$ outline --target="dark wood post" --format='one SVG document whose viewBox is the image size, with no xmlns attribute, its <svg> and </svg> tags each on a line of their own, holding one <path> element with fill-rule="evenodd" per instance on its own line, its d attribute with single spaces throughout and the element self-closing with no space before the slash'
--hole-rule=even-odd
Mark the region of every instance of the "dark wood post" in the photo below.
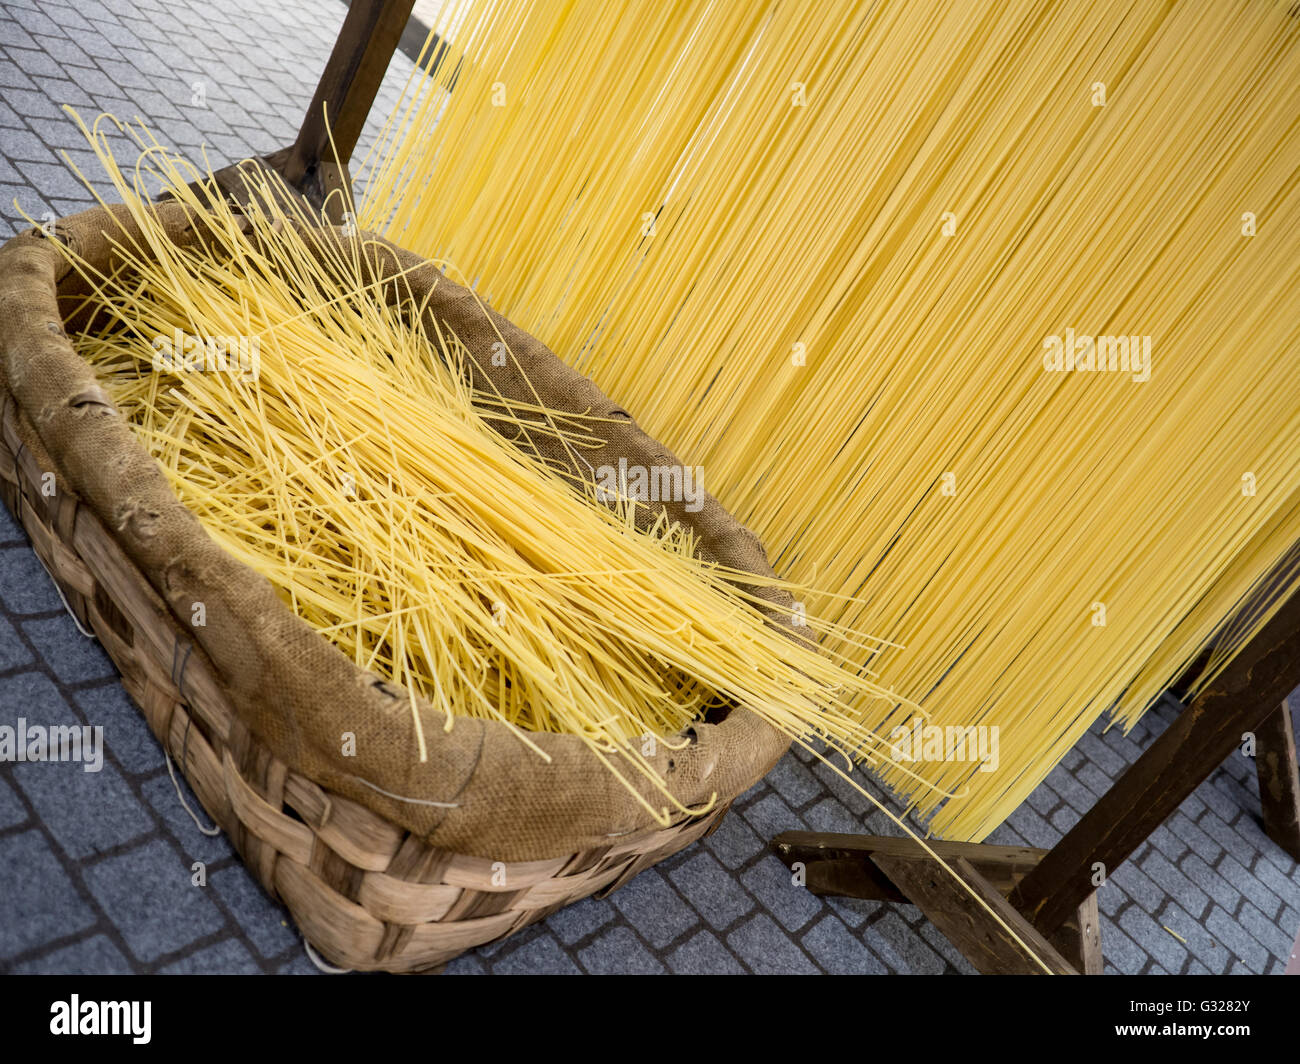
<svg viewBox="0 0 1300 1064">
<path fill-rule="evenodd" d="M 1257 732 L 1256 762 L 1264 826 L 1267 835 L 1295 860 L 1300 861 L 1300 769 L 1298 765 L 1290 699 L 1287 700 L 1263 722 Z"/>
<path fill-rule="evenodd" d="M 1300 682 L 1300 594 L 1288 600 L 1209 688 L 1201 693 L 1014 889 L 1008 900 L 1048 937 L 1077 911 L 1086 896 L 1095 890 L 1094 865 L 1100 862 L 1106 874 L 1120 866 L 1175 809 L 1237 748 L 1245 732 L 1258 732 L 1265 721 Z"/>
<path fill-rule="evenodd" d="M 282 173 L 289 184 L 305 191 L 310 199 L 322 198 L 336 188 L 351 189 L 346 169 L 380 85 L 410 17 L 415 0 L 352 0 L 335 44 L 296 139 L 284 163 Z"/>
</svg>

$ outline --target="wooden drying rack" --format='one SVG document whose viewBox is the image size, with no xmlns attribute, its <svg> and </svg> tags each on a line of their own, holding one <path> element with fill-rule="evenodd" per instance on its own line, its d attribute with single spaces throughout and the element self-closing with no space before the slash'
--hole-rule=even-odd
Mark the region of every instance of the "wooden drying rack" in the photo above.
<svg viewBox="0 0 1300 1064">
<path fill-rule="evenodd" d="M 930 845 L 1007 926 L 994 919 L 917 844 L 908 838 L 787 831 L 771 843 L 787 866 L 801 865 L 808 889 L 819 895 L 914 903 L 980 972 L 991 974 L 1041 973 L 1040 960 L 1058 974 L 1100 974 L 1102 957 L 1095 877 L 1117 869 L 1177 807 L 1236 750 L 1246 732 L 1254 733 L 1263 818 L 1268 836 L 1300 862 L 1300 776 L 1287 696 L 1300 685 L 1300 596 L 1292 597 L 1241 651 L 1217 681 L 1198 696 L 1051 850 L 933 840 Z M 342 220 L 344 197 L 329 193 L 350 188 L 348 163 L 390 61 L 406 29 L 414 0 L 353 0 L 295 142 L 277 152 L 218 171 L 217 183 L 236 200 L 248 196 L 240 168 L 252 165 L 274 170 L 318 209 L 324 206 L 336 223 Z"/>
</svg>

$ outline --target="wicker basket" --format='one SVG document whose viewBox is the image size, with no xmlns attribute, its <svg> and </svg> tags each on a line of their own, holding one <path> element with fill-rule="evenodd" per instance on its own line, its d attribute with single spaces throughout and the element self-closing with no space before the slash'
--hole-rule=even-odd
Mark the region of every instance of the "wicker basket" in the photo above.
<svg viewBox="0 0 1300 1064">
<path fill-rule="evenodd" d="M 729 740 L 716 742 L 713 755 L 731 759 L 713 811 L 659 828 L 652 821 L 629 833 L 625 818 L 607 826 L 608 843 L 575 850 L 562 829 L 532 860 L 494 860 L 497 851 L 491 824 L 474 836 L 471 855 L 428 842 L 431 833 L 388 814 L 382 801 L 365 801 L 310 778 L 274 752 L 266 737 L 255 733 L 201 638 L 181 622 L 157 574 L 143 571 L 131 557 L 110 514 L 72 490 L 44 493 L 47 472 L 64 469 L 39 427 L 50 419 L 20 406 L 16 381 L 0 372 L 0 492 L 81 623 L 94 632 L 121 672 L 123 684 L 213 820 L 225 831 L 265 890 L 285 904 L 307 939 L 333 964 L 361 970 L 419 971 L 437 968 L 466 949 L 506 936 L 582 897 L 618 888 L 642 870 L 715 829 L 731 800 L 768 771 L 787 745 L 784 739 L 743 709 L 732 710 Z M 28 357 L 35 328 L 57 334 L 66 343 L 56 303 L 78 284 L 48 240 L 32 230 L 0 248 L 0 371 Z M 59 239 L 88 246 L 117 225 L 111 212 L 96 210 L 61 222 Z M 27 274 L 44 271 L 48 260 L 48 303 L 11 282 L 18 261 Z M 770 574 L 756 539 L 745 533 L 757 552 L 747 569 Z M 85 384 L 70 400 L 106 404 L 104 396 L 86 396 Z M 562 789 L 577 781 L 553 777 L 549 785 Z"/>
</svg>

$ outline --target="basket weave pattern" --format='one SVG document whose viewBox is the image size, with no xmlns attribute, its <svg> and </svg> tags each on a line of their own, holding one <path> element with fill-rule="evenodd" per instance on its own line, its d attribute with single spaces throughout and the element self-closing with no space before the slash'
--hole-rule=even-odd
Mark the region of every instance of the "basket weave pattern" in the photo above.
<svg viewBox="0 0 1300 1064">
<path fill-rule="evenodd" d="M 357 803 L 322 788 L 276 759 L 235 716 L 210 668 L 175 621 L 168 608 L 91 511 L 66 491 L 47 498 L 41 492 L 43 468 L 17 432 L 17 407 L 5 392 L 0 413 L 0 492 L 81 623 L 93 630 L 121 673 L 124 686 L 215 822 L 224 830 L 263 887 L 287 906 L 308 939 L 332 962 L 349 968 L 412 971 L 434 968 L 470 948 L 510 934 L 591 893 L 616 889 L 643 869 L 680 850 L 715 827 L 726 808 L 658 830 L 627 837 L 605 848 L 545 861 L 495 862 L 436 849 Z"/>
</svg>

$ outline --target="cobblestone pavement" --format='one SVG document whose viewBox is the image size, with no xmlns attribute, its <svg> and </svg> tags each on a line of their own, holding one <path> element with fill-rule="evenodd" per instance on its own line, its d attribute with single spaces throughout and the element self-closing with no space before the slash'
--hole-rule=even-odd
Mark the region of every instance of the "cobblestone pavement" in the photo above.
<svg viewBox="0 0 1300 1064">
<path fill-rule="evenodd" d="M 314 972 L 286 915 L 251 879 L 224 837 L 202 835 L 178 802 L 159 748 L 97 644 L 80 635 L 20 530 L 0 510 L 0 722 L 87 723 L 105 727 L 106 762 L 98 774 L 73 765 L 0 764 L 0 970 L 20 972 Z M 226 0 L 220 5 L 187 0 L 0 0 L 0 238 L 23 226 L 13 200 L 33 219 L 83 210 L 93 202 L 60 153 L 90 177 L 97 166 L 62 103 L 93 117 L 100 109 L 147 119 L 159 138 L 197 159 L 201 147 L 221 163 L 290 143 L 345 11 L 337 0 Z M 863 798 L 816 764 L 792 754 L 741 800 L 715 835 L 643 874 L 606 900 L 584 900 L 502 944 L 475 950 L 450 964 L 449 973 L 758 972 L 907 973 L 970 972 L 970 965 L 910 906 L 820 900 L 796 888 L 764 842 L 787 828 L 887 833 L 891 826 Z M 1107 969 L 1116 972 L 1280 972 L 1300 923 L 1300 869 L 1261 833 L 1253 763 L 1235 755 L 1111 878 L 1100 894 Z M 989 841 L 1051 846 L 1172 716 L 1161 708 L 1127 736 L 1095 728 Z M 374 112 L 386 114 L 411 64 L 398 55 Z M 195 860 L 208 866 L 207 887 L 189 885 Z"/>
</svg>

